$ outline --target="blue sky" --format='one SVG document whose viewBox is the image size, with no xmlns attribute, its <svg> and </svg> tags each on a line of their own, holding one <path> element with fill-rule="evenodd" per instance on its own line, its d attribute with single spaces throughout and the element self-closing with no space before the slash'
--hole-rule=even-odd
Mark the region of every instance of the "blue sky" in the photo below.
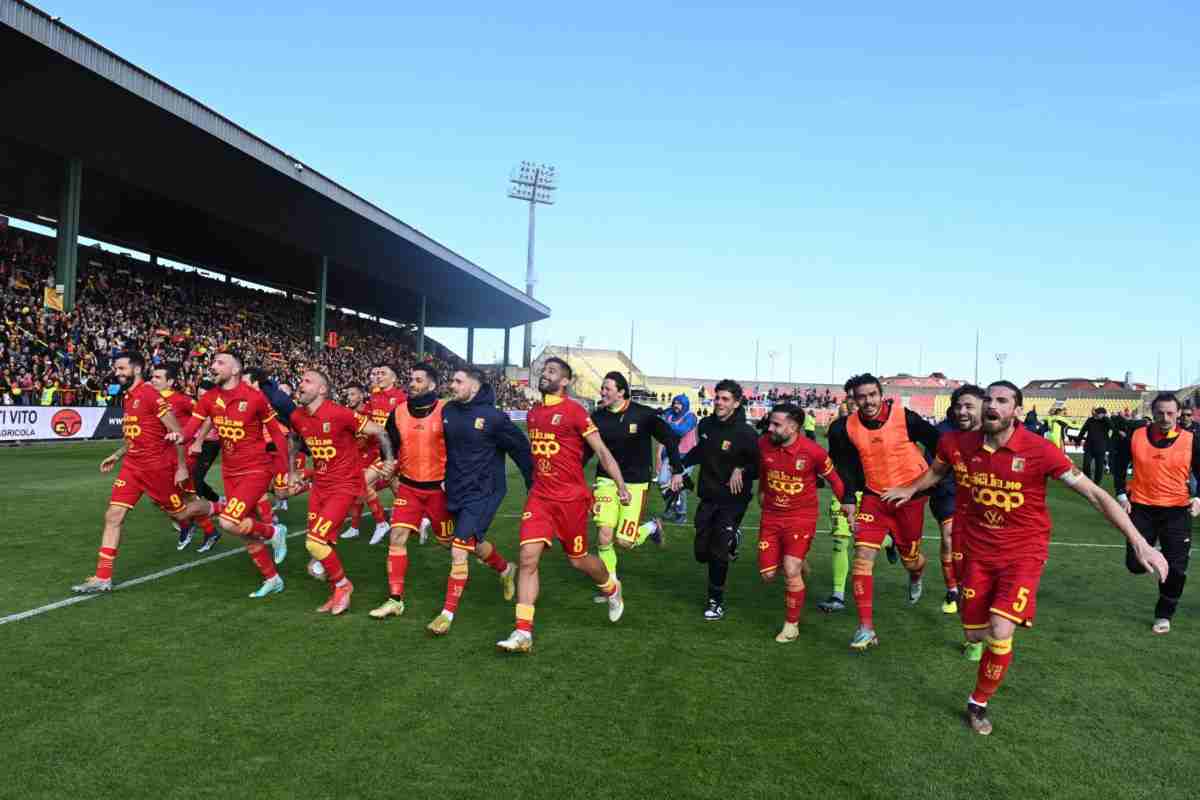
<svg viewBox="0 0 1200 800">
<path fill-rule="evenodd" d="M 1200 12 L 1185 4 L 1069 2 L 989 9 L 923 3 L 898 17 L 895 4 L 861 4 L 856 14 L 797 10 L 794 4 L 747 6 L 610 2 L 597 7 L 529 2 L 508 7 L 473 2 L 412 10 L 395 3 L 205 2 L 43 0 L 40 7 L 516 285 L 524 283 L 526 209 L 505 196 L 507 172 L 521 158 L 554 163 L 562 175 L 557 205 L 539 210 L 537 294 L 555 313 L 535 330 L 534 341 L 628 349 L 631 319 L 637 322 L 635 361 L 654 374 L 679 375 L 754 377 L 755 341 L 761 341 L 758 376 L 781 379 L 803 380 L 836 380 L 877 365 L 883 373 L 937 369 L 958 377 L 973 377 L 975 330 L 982 329 L 981 380 L 996 378 L 995 352 L 1007 352 L 1006 378 L 1123 375 L 1154 383 L 1160 353 L 1162 384 L 1178 385 L 1181 338 L 1187 382 L 1200 372 L 1195 299 L 1200 215 L 1195 144 L 1200 121 L 1200 53 L 1194 46 Z M 476 355 L 488 358 L 502 346 L 499 333 L 480 332 Z M 465 349 L 465 333 L 436 331 L 452 348 Z"/>
</svg>

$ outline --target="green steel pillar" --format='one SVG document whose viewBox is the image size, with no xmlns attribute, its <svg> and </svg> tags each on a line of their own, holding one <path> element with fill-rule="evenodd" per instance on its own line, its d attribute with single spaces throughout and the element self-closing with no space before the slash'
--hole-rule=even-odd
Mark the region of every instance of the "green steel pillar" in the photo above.
<svg viewBox="0 0 1200 800">
<path fill-rule="evenodd" d="M 314 316 L 313 331 L 314 343 L 318 350 L 324 349 L 325 345 L 328 268 L 328 258 L 322 255 L 320 268 L 319 289 L 317 295 L 317 303 Z"/>
<path fill-rule="evenodd" d="M 510 363 L 510 337 L 511 331 L 507 326 L 504 330 L 503 366 L 506 370 Z"/>
<path fill-rule="evenodd" d="M 472 327 L 468 327 L 467 350 L 466 359 L 468 364 L 474 364 L 474 349 L 475 329 Z"/>
<path fill-rule="evenodd" d="M 60 209 L 57 233 L 57 254 L 56 283 L 63 286 L 63 301 L 64 311 L 74 311 L 76 296 L 79 224 L 81 195 L 82 161 L 77 158 L 67 159 L 65 170 L 64 182 L 60 195 Z"/>
</svg>

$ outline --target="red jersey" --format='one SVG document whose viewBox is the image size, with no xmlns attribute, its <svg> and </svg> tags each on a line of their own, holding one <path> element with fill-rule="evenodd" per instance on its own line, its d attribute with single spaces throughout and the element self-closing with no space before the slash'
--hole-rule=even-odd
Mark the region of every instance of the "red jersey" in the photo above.
<svg viewBox="0 0 1200 800">
<path fill-rule="evenodd" d="M 185 393 L 169 389 L 162 392 L 162 396 L 167 402 L 171 411 L 178 421 L 183 425 L 187 423 L 192 416 L 194 404 L 192 398 Z M 189 443 L 184 442 L 185 446 Z"/>
<path fill-rule="evenodd" d="M 944 433 L 939 440 L 937 459 L 955 470 L 959 495 L 965 495 L 962 510 L 955 518 L 956 532 L 965 526 L 970 543 L 970 559 L 986 563 L 1005 562 L 1026 558 L 1047 559 L 1052 523 L 1046 504 L 1046 485 L 1049 478 L 1060 478 L 1074 467 L 1070 459 L 1050 441 L 1030 432 L 1018 424 L 1007 444 L 995 450 L 986 445 L 982 431 Z"/>
<path fill-rule="evenodd" d="M 363 489 L 363 473 L 357 440 L 358 436 L 370 421 L 366 416 L 326 399 L 313 414 L 305 406 L 297 407 L 290 418 L 295 434 L 303 439 L 314 462 L 313 484 L 321 491 L 343 491 L 358 493 Z"/>
<path fill-rule="evenodd" d="M 386 426 L 387 420 L 396 408 L 407 400 L 407 394 L 402 390 L 395 388 L 381 390 L 373 390 L 366 402 L 366 412 L 372 422 L 382 427 Z M 378 442 L 372 436 L 365 440 L 365 451 L 372 462 L 379 456 Z"/>
<path fill-rule="evenodd" d="M 171 410 L 168 403 L 153 386 L 145 382 L 141 382 L 125 393 L 123 404 L 123 434 L 128 446 L 124 462 L 148 470 L 161 469 L 164 464 L 173 461 L 174 445 L 164 439 L 168 431 L 161 419 Z"/>
<path fill-rule="evenodd" d="M 792 517 L 815 517 L 820 513 L 816 479 L 820 477 L 830 481 L 835 497 L 842 497 L 844 487 L 827 452 L 818 444 L 801 435 L 789 446 L 775 446 L 767 434 L 759 438 L 759 484 L 761 492 L 762 513 Z"/>
<path fill-rule="evenodd" d="M 193 419 L 199 421 L 211 419 L 222 443 L 222 475 L 227 476 L 239 476 L 252 473 L 273 471 L 272 459 L 266 450 L 265 425 L 277 424 L 275 412 L 263 392 L 243 382 L 233 389 L 215 388 L 207 392 L 194 406 Z"/>
<path fill-rule="evenodd" d="M 534 464 L 534 479 L 530 496 L 552 501 L 573 502 L 591 498 L 591 491 L 584 476 L 583 463 L 586 446 L 584 437 L 598 431 L 583 406 L 567 397 L 557 400 L 550 398 L 550 404 L 537 404 L 528 414 L 527 423 Z"/>
</svg>

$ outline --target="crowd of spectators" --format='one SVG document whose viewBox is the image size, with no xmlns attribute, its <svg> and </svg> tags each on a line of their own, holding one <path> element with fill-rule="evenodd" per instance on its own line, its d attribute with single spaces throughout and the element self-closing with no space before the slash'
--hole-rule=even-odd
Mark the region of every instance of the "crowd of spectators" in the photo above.
<svg viewBox="0 0 1200 800">
<path fill-rule="evenodd" d="M 404 382 L 410 367 L 422 360 L 432 361 L 445 376 L 464 362 L 447 349 L 427 338 L 425 353 L 418 357 L 415 329 L 386 325 L 331 309 L 327 314 L 327 328 L 337 333 L 337 348 L 317 348 L 312 340 L 313 303 L 307 298 L 263 291 L 190 272 L 174 270 L 96 248 L 80 248 L 77 307 L 68 313 L 45 309 L 43 291 L 54 283 L 54 240 L 21 230 L 2 228 L 0 240 L 0 403 L 11 405 L 104 405 L 117 393 L 110 373 L 113 356 L 126 349 L 142 351 L 150 364 L 172 363 L 179 365 L 182 385 L 193 395 L 217 348 L 237 349 L 249 364 L 265 368 L 275 379 L 295 384 L 302 369 L 317 366 L 339 387 L 352 382 L 366 383 L 371 366 L 391 364 Z M 519 408 L 526 401 L 523 390 L 498 375 L 492 377 L 500 405 Z"/>
</svg>

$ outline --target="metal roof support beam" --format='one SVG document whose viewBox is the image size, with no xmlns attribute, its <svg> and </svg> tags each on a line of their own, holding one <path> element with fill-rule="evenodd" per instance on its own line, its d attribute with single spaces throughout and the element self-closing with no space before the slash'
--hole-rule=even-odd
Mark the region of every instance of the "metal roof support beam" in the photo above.
<svg viewBox="0 0 1200 800">
<path fill-rule="evenodd" d="M 325 348 L 326 324 L 327 288 L 328 278 L 328 260 L 327 256 L 322 256 L 320 265 L 319 286 L 313 324 L 313 335 L 315 348 L 319 351 Z"/>
<path fill-rule="evenodd" d="M 469 327 L 468 330 L 467 346 L 466 359 L 468 364 L 474 364 L 474 351 L 475 329 L 474 327 Z"/>
<path fill-rule="evenodd" d="M 60 210 L 57 231 L 57 250 L 56 283 L 63 287 L 63 310 L 69 312 L 74 310 L 76 298 L 79 225 L 81 195 L 82 161 L 77 158 L 70 158 L 65 162 L 64 180 L 60 195 Z"/>
<path fill-rule="evenodd" d="M 417 350 L 418 358 L 424 359 L 425 349 L 425 336 L 427 313 L 427 299 L 425 294 L 420 294 L 420 310 L 418 330 L 418 345 Z"/>
<path fill-rule="evenodd" d="M 503 366 L 506 370 L 510 363 L 510 342 L 511 328 L 504 328 Z"/>
</svg>

